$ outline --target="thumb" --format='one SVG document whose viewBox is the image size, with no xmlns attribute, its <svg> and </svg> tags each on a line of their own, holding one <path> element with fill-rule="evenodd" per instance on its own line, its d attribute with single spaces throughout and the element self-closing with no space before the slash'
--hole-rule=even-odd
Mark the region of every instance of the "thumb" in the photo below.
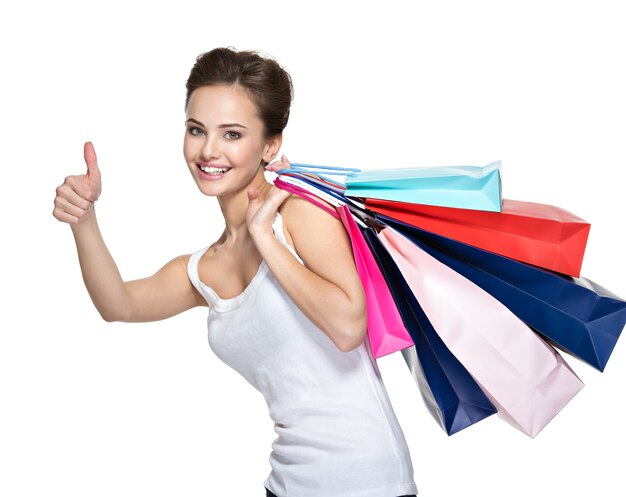
<svg viewBox="0 0 626 497">
<path fill-rule="evenodd" d="M 85 142 L 84 147 L 84 156 L 87 167 L 87 177 L 99 179 L 100 177 L 100 171 L 98 167 L 96 153 L 93 144 L 90 142 Z"/>
<path fill-rule="evenodd" d="M 258 192 L 255 187 L 250 187 L 247 191 L 248 198 L 249 204 L 258 203 L 259 201 L 259 196 Z"/>
</svg>

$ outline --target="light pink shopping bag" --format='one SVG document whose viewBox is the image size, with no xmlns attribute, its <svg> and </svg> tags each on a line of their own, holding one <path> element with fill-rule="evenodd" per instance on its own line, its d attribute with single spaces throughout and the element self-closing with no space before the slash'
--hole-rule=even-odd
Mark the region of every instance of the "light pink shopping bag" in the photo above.
<svg viewBox="0 0 626 497">
<path fill-rule="evenodd" d="M 386 227 L 377 235 L 390 253 L 434 328 L 450 350 L 470 373 L 496 407 L 500 416 L 531 437 L 535 437 L 559 411 L 585 386 L 559 354 L 502 304 L 478 286 L 426 253 L 407 238 L 390 227 Z"/>
</svg>

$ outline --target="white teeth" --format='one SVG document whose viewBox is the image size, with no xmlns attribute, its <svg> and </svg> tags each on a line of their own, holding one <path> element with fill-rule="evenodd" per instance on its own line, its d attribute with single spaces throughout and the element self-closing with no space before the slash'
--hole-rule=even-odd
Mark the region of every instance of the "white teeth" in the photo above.
<svg viewBox="0 0 626 497">
<path fill-rule="evenodd" d="M 230 169 L 231 168 L 219 168 L 204 166 L 200 166 L 200 169 L 204 172 L 208 174 L 220 174 L 224 173 Z"/>
</svg>

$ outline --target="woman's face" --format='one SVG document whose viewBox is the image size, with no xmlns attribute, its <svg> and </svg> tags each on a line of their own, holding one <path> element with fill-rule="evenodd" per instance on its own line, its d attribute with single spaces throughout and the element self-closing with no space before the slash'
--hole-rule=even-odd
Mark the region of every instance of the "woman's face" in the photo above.
<svg viewBox="0 0 626 497">
<path fill-rule="evenodd" d="M 237 193 L 248 188 L 258 174 L 263 178 L 261 160 L 271 161 L 279 150 L 280 142 L 276 143 L 276 138 L 265 141 L 263 123 L 258 116 L 256 107 L 241 87 L 220 85 L 218 86 L 203 86 L 193 91 L 188 102 L 184 143 L 184 156 L 191 173 L 199 188 L 204 194 L 214 196 Z"/>
</svg>

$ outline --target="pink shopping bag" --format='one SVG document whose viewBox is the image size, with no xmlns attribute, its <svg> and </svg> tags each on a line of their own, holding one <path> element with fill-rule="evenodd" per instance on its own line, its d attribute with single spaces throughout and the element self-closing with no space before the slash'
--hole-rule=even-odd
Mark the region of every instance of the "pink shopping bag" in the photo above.
<svg viewBox="0 0 626 497">
<path fill-rule="evenodd" d="M 446 345 L 473 377 L 498 410 L 501 417 L 531 437 L 536 436 L 547 424 L 581 389 L 584 385 L 559 354 L 502 304 L 478 286 L 434 258 L 392 228 L 386 227 L 377 235 L 390 253 L 434 328 Z"/>
<path fill-rule="evenodd" d="M 405 326 L 384 278 L 366 242 L 349 209 L 345 205 L 336 208 L 351 240 L 357 270 L 365 292 L 367 305 L 368 328 L 367 332 L 374 358 L 378 358 L 409 347 L 413 346 L 414 344 Z"/>
</svg>

